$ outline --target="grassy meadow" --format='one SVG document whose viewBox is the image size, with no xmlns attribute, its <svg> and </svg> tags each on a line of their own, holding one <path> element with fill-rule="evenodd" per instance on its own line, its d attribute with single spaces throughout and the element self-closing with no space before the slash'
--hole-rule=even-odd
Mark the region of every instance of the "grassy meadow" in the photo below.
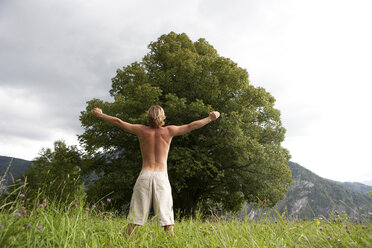
<svg viewBox="0 0 372 248">
<path fill-rule="evenodd" d="M 327 218 L 321 217 L 310 220 L 287 220 L 278 214 L 276 219 L 270 219 L 264 217 L 253 220 L 244 220 L 237 218 L 226 219 L 217 217 L 203 219 L 199 217 L 192 219 L 178 219 L 174 226 L 175 236 L 165 233 L 162 227 L 158 226 L 154 217 L 149 220 L 144 227 L 137 227 L 130 236 L 126 236 L 126 228 L 128 224 L 126 218 L 115 213 L 103 211 L 105 204 L 110 204 L 110 199 L 104 199 L 96 205 L 88 205 L 82 200 L 76 199 L 69 204 L 62 206 L 55 202 L 51 202 L 47 199 L 29 199 L 26 195 L 19 193 L 14 200 L 0 206 L 0 247 L 261 247 L 372 247 L 372 224 L 355 219 L 351 219 L 346 215 L 335 211 Z"/>
</svg>

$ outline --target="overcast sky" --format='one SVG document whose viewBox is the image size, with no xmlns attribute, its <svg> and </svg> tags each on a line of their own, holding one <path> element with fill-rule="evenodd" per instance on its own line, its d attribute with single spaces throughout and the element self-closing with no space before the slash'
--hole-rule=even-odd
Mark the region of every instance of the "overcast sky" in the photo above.
<svg viewBox="0 0 372 248">
<path fill-rule="evenodd" d="M 66 0 L 62 1 L 44 0 L 0 0 L 0 154 L 30 160 L 36 157 L 42 147 L 52 147 L 55 140 L 63 139 L 70 145 L 78 144 L 76 135 L 83 132 L 79 119 L 80 112 L 85 109 L 86 101 L 96 98 L 111 101 L 108 92 L 117 69 L 139 60 L 148 52 L 147 45 L 162 35 L 170 32 L 185 33 L 193 40 L 204 38 L 215 47 L 220 55 L 231 59 L 249 71 L 251 84 L 263 87 L 276 98 L 276 107 L 281 111 L 283 124 L 287 131 L 284 146 L 289 150 L 294 161 L 323 177 L 340 181 L 361 181 L 372 180 L 371 132 L 372 38 L 371 26 L 372 20 L 372 3 L 368 0 L 281 0 L 253 1 L 249 0 L 231 1 L 212 0 L 164 1 L 139 0 L 133 1 L 115 0 Z"/>
</svg>

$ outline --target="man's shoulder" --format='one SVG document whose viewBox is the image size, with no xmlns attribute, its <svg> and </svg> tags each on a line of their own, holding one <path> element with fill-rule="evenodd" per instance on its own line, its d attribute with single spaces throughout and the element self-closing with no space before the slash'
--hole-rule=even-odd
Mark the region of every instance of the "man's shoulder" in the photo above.
<svg viewBox="0 0 372 248">
<path fill-rule="evenodd" d="M 168 130 L 168 127 L 170 126 L 165 126 L 157 128 L 154 128 L 146 125 L 138 124 L 138 128 L 144 131 L 155 131 L 155 132 L 159 131 L 163 131 Z"/>
<path fill-rule="evenodd" d="M 140 124 L 132 124 L 132 126 L 134 129 L 135 131 L 136 129 L 135 134 L 139 135 L 138 134 L 145 132 L 148 128 L 148 126 Z"/>
<path fill-rule="evenodd" d="M 162 128 L 166 129 L 164 130 L 171 131 L 177 128 L 179 126 L 173 125 L 168 125 Z"/>
<path fill-rule="evenodd" d="M 168 125 L 163 128 L 166 128 L 168 129 L 177 128 L 181 126 L 173 125 Z"/>
</svg>

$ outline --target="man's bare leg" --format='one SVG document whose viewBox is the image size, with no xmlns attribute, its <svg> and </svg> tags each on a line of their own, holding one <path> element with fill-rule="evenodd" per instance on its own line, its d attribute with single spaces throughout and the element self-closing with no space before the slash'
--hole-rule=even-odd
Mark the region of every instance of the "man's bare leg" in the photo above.
<svg viewBox="0 0 372 248">
<path fill-rule="evenodd" d="M 164 226 L 164 230 L 167 232 L 170 232 L 172 236 L 175 236 L 173 229 L 173 225 L 166 225 L 168 226 Z"/>
<path fill-rule="evenodd" d="M 136 224 L 128 224 L 127 228 L 127 232 L 128 236 L 131 235 L 131 234 L 135 228 L 136 226 Z"/>
</svg>

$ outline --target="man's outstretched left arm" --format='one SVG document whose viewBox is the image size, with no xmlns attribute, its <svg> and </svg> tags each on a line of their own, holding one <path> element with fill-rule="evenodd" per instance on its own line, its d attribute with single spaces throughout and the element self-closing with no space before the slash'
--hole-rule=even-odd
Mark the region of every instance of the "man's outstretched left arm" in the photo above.
<svg viewBox="0 0 372 248">
<path fill-rule="evenodd" d="M 177 136 L 182 135 L 193 130 L 200 128 L 204 126 L 212 121 L 215 121 L 218 117 L 219 119 L 220 113 L 217 111 L 214 111 L 210 112 L 209 116 L 203 119 L 198 120 L 185 125 L 179 126 L 168 126 L 171 136 Z"/>
<path fill-rule="evenodd" d="M 118 127 L 125 130 L 130 133 L 135 134 L 137 135 L 142 125 L 134 124 L 129 123 L 121 120 L 121 119 L 103 113 L 101 109 L 99 108 L 95 108 L 92 110 L 92 114 L 104 120 L 105 121 Z"/>
</svg>

